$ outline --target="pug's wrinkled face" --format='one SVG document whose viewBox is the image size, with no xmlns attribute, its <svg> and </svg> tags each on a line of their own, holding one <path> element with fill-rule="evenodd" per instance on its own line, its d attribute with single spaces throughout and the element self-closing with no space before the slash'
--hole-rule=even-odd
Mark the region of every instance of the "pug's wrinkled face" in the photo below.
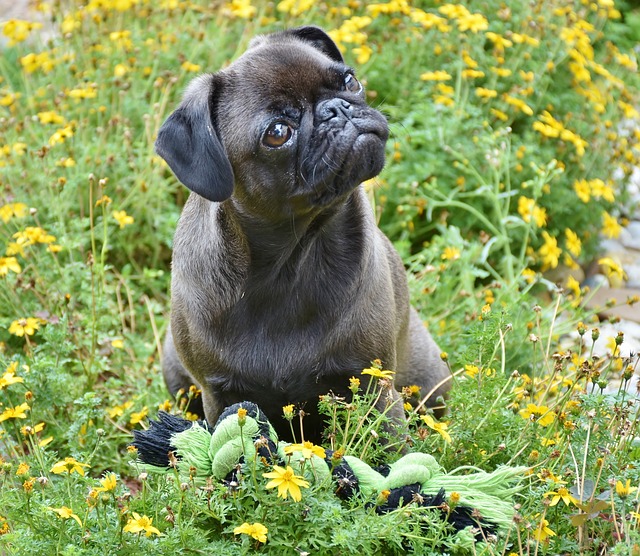
<svg viewBox="0 0 640 556">
<path fill-rule="evenodd" d="M 384 148 L 388 135 L 387 121 L 380 113 L 367 105 L 364 98 L 364 90 L 351 68 L 301 41 L 291 41 L 287 44 L 269 42 L 252 49 L 225 73 L 218 107 L 217 120 L 223 144 L 231 146 L 227 150 L 236 179 L 236 196 L 247 196 L 269 206 L 278 198 L 296 212 L 327 206 L 341 199 L 360 183 L 378 174 L 384 165 Z"/>
<path fill-rule="evenodd" d="M 156 145 L 158 151 L 185 185 L 208 200 L 219 202 L 230 198 L 246 212 L 272 220 L 313 213 L 340 202 L 360 183 L 377 175 L 384 166 L 384 149 L 388 134 L 387 122 L 379 112 L 366 104 L 363 88 L 331 39 L 319 28 L 305 27 L 259 37 L 253 41 L 245 54 L 221 72 L 198 77 L 187 89 L 182 103 L 161 128 Z"/>
</svg>

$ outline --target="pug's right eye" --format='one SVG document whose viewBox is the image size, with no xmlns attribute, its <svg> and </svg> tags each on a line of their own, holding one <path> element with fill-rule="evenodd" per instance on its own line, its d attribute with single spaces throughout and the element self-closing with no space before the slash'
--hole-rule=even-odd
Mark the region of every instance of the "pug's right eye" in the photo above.
<svg viewBox="0 0 640 556">
<path fill-rule="evenodd" d="M 265 146 L 272 148 L 277 148 L 282 146 L 290 140 L 293 134 L 293 128 L 289 125 L 283 122 L 275 122 L 268 127 L 263 136 L 262 141 Z"/>
</svg>

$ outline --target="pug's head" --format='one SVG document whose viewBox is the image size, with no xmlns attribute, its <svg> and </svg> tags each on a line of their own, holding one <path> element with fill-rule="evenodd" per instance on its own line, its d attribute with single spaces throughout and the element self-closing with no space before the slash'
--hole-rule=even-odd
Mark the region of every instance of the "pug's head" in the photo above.
<svg viewBox="0 0 640 556">
<path fill-rule="evenodd" d="M 360 183 L 378 174 L 384 165 L 384 146 L 388 136 L 388 127 L 384 117 L 366 104 L 363 88 L 331 39 L 318 27 L 302 27 L 256 38 L 240 58 L 224 70 L 196 78 L 187 88 L 182 102 L 161 127 L 156 143 L 156 150 L 166 161 L 179 180 L 191 190 L 210 201 L 221 202 L 233 196 L 247 212 L 273 219 L 314 212 L 341 201 Z"/>
</svg>

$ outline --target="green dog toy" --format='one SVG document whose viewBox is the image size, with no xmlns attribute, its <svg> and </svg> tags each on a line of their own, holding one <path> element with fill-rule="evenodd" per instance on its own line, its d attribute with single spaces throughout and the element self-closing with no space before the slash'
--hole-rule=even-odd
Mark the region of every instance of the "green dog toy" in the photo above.
<svg viewBox="0 0 640 556">
<path fill-rule="evenodd" d="M 359 493 L 376 506 L 377 513 L 388 512 L 411 502 L 427 507 L 441 508 L 443 517 L 459 531 L 469 526 L 481 527 L 485 534 L 507 529 L 511 525 L 514 514 L 512 498 L 520 489 L 518 484 L 526 467 L 501 467 L 491 473 L 476 470 L 470 474 L 459 474 L 470 470 L 463 468 L 446 474 L 432 455 L 421 453 L 408 454 L 391 464 L 374 469 L 359 458 L 346 455 L 337 459 L 331 451 L 326 451 L 326 458 L 312 455 L 310 463 L 318 482 L 333 476 L 336 496 L 346 500 Z M 272 464 L 289 460 L 296 473 L 301 471 L 300 462 L 305 460 L 301 449 L 285 450 L 290 445 L 278 442 L 276 433 L 258 406 L 249 402 L 242 402 L 226 408 L 212 429 L 205 421 L 193 422 L 161 412 L 158 421 L 152 421 L 147 431 L 134 431 L 134 445 L 138 451 L 140 463 L 146 471 L 167 472 L 173 464 L 182 477 L 204 483 L 210 477 L 220 481 L 235 481 L 239 462 L 250 463 L 256 458 L 263 458 Z M 451 508 L 446 505 L 447 493 L 457 493 L 457 503 Z M 170 463 L 170 452 L 175 456 Z"/>
</svg>

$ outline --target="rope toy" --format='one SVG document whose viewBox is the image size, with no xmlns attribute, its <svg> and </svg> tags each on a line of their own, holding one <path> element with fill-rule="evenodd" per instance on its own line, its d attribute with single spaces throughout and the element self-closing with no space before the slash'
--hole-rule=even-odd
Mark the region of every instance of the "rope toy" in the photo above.
<svg viewBox="0 0 640 556">
<path fill-rule="evenodd" d="M 313 479 L 331 484 L 339 498 L 347 500 L 359 493 L 371 504 L 376 504 L 377 513 L 388 512 L 410 503 L 440 509 L 443 517 L 459 532 L 469 526 L 482 527 L 476 537 L 480 541 L 483 535 L 509 529 L 514 515 L 512 497 L 520 490 L 519 481 L 527 468 L 502 466 L 491 473 L 464 466 L 446 474 L 432 455 L 421 453 L 408 454 L 391 464 L 373 468 L 359 458 L 347 455 L 341 457 L 326 449 L 324 459 L 314 454 L 306 461 L 301 450 L 285 451 L 289 444 L 278 441 L 276 433 L 258 406 L 250 402 L 242 402 L 226 408 L 213 428 L 204 421 L 193 422 L 159 411 L 158 421 L 151 421 L 148 430 L 133 431 L 135 448 L 138 452 L 139 464 L 146 471 L 166 473 L 174 466 L 182 478 L 203 484 L 210 478 L 220 481 L 236 481 L 240 463 L 252 463 L 256 457 L 272 464 L 287 461 L 297 473 L 303 472 L 302 464 L 313 470 Z M 457 502 L 449 507 L 446 494 L 457 493 Z M 239 417 L 238 409 L 246 410 L 246 415 Z"/>
</svg>

